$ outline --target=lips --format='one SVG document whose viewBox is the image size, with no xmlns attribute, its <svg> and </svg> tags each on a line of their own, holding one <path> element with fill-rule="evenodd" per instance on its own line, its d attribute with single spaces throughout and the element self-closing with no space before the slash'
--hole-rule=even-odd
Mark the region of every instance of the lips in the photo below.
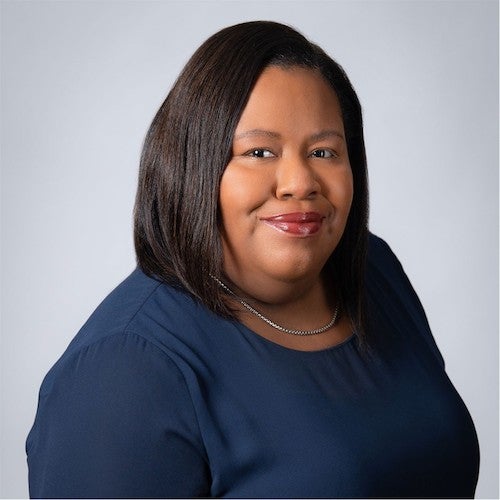
<svg viewBox="0 0 500 500">
<path fill-rule="evenodd" d="M 314 212 L 295 212 L 293 213 L 280 214 L 274 216 L 261 218 L 261 220 L 275 229 L 292 235 L 307 236 L 317 233 L 321 227 L 324 217 L 320 213 Z"/>
</svg>

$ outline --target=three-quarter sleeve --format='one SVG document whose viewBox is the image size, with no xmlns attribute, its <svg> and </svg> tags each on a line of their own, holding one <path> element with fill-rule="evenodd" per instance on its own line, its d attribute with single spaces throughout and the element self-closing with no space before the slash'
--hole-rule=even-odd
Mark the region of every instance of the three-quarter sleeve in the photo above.
<svg viewBox="0 0 500 500">
<path fill-rule="evenodd" d="M 34 498 L 139 498 L 208 496 L 210 489 L 208 464 L 193 405 L 183 376 L 166 352 L 139 335 L 122 333 L 109 336 L 71 353 L 66 353 L 48 374 L 42 385 L 36 419 L 27 441 L 30 496 Z"/>
</svg>

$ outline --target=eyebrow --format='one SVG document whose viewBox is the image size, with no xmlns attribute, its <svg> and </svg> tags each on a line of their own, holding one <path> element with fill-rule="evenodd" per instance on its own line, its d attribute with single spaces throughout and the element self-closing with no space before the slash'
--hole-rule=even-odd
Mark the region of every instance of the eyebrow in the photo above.
<svg viewBox="0 0 500 500">
<path fill-rule="evenodd" d="M 328 130 L 324 130 L 310 136 L 310 140 L 314 141 L 318 141 L 331 137 L 338 137 L 344 140 L 344 135 L 340 132 L 336 130 L 332 129 Z"/>
<path fill-rule="evenodd" d="M 253 129 L 251 130 L 245 131 L 234 136 L 234 140 L 242 139 L 244 138 L 262 136 L 271 138 L 275 139 L 279 139 L 281 136 L 279 133 L 260 129 Z"/>
<path fill-rule="evenodd" d="M 267 130 L 259 129 L 253 129 L 251 130 L 245 131 L 234 136 L 234 140 L 244 139 L 250 137 L 265 137 L 275 139 L 281 138 L 281 135 L 279 133 Z M 313 134 L 308 139 L 313 142 L 322 140 L 333 136 L 338 137 L 344 140 L 344 135 L 338 131 L 333 129 L 327 129 L 329 130 L 324 130 L 317 133 Z"/>
</svg>

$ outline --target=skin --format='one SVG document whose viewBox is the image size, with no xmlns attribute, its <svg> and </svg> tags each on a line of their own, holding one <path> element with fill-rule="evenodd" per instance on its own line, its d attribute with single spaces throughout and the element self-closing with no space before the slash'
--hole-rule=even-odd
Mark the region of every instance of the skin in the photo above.
<svg viewBox="0 0 500 500">
<path fill-rule="evenodd" d="M 322 269 L 339 242 L 344 230 L 352 201 L 353 183 L 340 107 L 335 92 L 318 72 L 300 67 L 287 68 L 267 67 L 258 79 L 235 131 L 232 157 L 222 176 L 219 201 L 222 220 L 221 234 L 224 254 L 224 269 L 236 292 L 267 317 L 279 324 L 294 329 L 311 329 L 321 327 L 331 319 L 336 301 L 322 277 Z M 318 350 L 338 344 L 351 335 L 351 325 L 345 316 L 333 328 L 319 335 L 300 337 L 279 332 L 239 306 L 239 318 L 247 326 L 260 335 L 283 346 L 300 350 Z M 321 218 L 318 224 L 295 224 L 293 232 L 285 226 L 262 219 L 284 214 L 312 214 Z"/>
</svg>

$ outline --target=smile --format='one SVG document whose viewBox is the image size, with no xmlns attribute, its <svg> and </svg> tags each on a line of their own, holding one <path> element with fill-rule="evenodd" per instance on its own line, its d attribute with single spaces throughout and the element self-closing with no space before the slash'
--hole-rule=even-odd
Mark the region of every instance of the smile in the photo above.
<svg viewBox="0 0 500 500">
<path fill-rule="evenodd" d="M 281 214 L 269 217 L 263 217 L 261 220 L 275 229 L 279 231 L 293 235 L 302 236 L 307 236 L 315 234 L 320 230 L 324 217 L 320 214 L 316 212 L 294 212 L 296 213 Z"/>
</svg>

